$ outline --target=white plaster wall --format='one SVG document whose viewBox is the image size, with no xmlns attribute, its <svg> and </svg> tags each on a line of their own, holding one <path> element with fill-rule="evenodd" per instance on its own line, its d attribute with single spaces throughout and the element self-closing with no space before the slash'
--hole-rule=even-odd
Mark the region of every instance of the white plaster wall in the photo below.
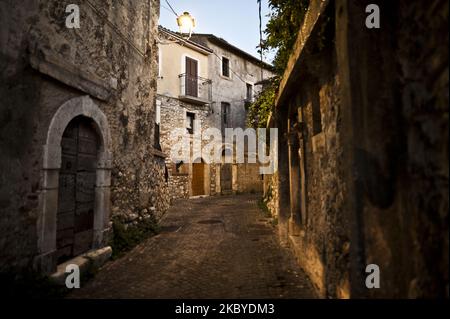
<svg viewBox="0 0 450 319">
<path fill-rule="evenodd" d="M 212 102 L 213 117 L 211 120 L 215 122 L 216 127 L 221 128 L 221 102 L 230 102 L 231 122 L 231 127 L 245 127 L 246 111 L 244 106 L 247 92 L 246 83 L 253 84 L 262 80 L 261 75 L 261 69 L 259 66 L 208 41 L 207 46 L 215 52 L 218 56 L 212 53 L 209 57 L 209 73 L 212 80 Z M 222 64 L 219 58 L 223 56 L 230 60 L 230 78 L 222 77 Z M 273 73 L 267 70 L 263 69 L 263 78 L 266 79 L 272 77 Z M 260 85 L 253 87 L 254 96 L 261 88 Z"/>
<path fill-rule="evenodd" d="M 172 97 L 178 97 L 180 94 L 180 80 L 179 75 L 185 73 L 185 58 L 188 57 L 198 61 L 198 73 L 200 77 L 209 78 L 208 65 L 208 56 L 193 49 L 183 46 L 178 43 L 172 43 L 170 44 L 159 44 L 159 73 L 157 87 L 157 93 L 160 94 Z"/>
</svg>

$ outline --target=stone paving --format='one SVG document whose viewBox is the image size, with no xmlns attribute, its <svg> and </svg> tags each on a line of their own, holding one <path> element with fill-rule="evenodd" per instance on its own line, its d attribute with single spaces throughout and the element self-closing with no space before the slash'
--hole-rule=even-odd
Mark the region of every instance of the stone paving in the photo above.
<svg viewBox="0 0 450 319">
<path fill-rule="evenodd" d="M 146 240 L 124 256 L 105 265 L 94 278 L 87 282 L 79 289 L 70 294 L 69 298 L 178 298 L 182 299 L 199 298 L 316 298 L 311 284 L 299 267 L 290 251 L 280 246 L 275 235 L 276 229 L 260 210 L 257 204 L 257 195 L 238 195 L 212 197 L 179 201 L 169 211 L 162 222 L 161 233 Z"/>
</svg>

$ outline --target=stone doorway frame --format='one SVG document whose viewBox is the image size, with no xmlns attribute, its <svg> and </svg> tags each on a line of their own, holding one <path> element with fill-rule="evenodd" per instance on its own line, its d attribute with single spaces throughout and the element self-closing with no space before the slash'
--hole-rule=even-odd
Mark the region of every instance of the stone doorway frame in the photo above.
<svg viewBox="0 0 450 319">
<path fill-rule="evenodd" d="M 80 96 L 72 99 L 62 104 L 52 118 L 47 133 L 46 143 L 43 147 L 43 160 L 41 178 L 41 191 L 39 199 L 39 214 L 37 223 L 38 255 L 35 260 L 35 268 L 46 275 L 55 271 L 57 266 L 56 257 L 56 226 L 59 184 L 59 171 L 61 167 L 61 141 L 63 133 L 70 121 L 78 116 L 84 116 L 93 120 L 99 139 L 98 161 L 96 171 L 96 175 L 93 236 L 93 249 L 104 248 L 110 229 L 110 215 L 111 207 L 110 194 L 112 159 L 111 150 L 111 135 L 107 119 L 105 115 L 89 96 Z"/>
</svg>

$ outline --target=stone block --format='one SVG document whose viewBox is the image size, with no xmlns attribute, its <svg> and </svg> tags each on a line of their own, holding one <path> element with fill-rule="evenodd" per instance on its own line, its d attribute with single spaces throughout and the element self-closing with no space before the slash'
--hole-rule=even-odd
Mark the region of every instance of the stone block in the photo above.
<svg viewBox="0 0 450 319">
<path fill-rule="evenodd" d="M 85 255 L 85 258 L 89 259 L 91 263 L 91 266 L 97 269 L 104 265 L 110 258 L 112 254 L 112 247 L 109 246 L 89 252 Z"/>
</svg>

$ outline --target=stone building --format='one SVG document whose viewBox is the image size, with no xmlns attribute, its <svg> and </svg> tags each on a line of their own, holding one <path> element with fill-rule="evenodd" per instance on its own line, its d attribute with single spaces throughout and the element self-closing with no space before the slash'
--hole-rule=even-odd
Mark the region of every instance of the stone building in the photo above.
<svg viewBox="0 0 450 319">
<path fill-rule="evenodd" d="M 188 40 L 177 33 L 160 27 L 158 95 L 157 101 L 160 117 L 160 142 L 163 152 L 168 155 L 178 140 L 172 134 L 175 129 L 184 129 L 189 136 L 191 150 L 193 143 L 201 138 L 200 134 L 211 128 L 219 129 L 223 139 L 226 128 L 235 128 L 246 129 L 246 105 L 252 102 L 254 96 L 259 90 L 255 83 L 273 76 L 270 65 L 266 64 L 222 39 L 210 34 L 195 34 Z M 192 196 L 262 191 L 262 182 L 258 164 L 246 163 L 225 163 L 225 153 L 236 153 L 233 142 L 222 146 L 224 156 L 220 163 L 207 163 L 201 158 L 190 158 L 188 162 L 169 156 L 166 160 L 169 174 L 169 185 L 172 198 L 186 198 Z M 203 146 L 209 142 L 204 140 L 199 143 Z"/>
<path fill-rule="evenodd" d="M 405 1 L 365 1 L 337 0 L 311 2 L 281 84 L 271 125 L 279 129 L 278 173 L 265 178 L 265 196 L 267 204 L 279 221 L 280 239 L 295 251 L 300 264 L 312 280 L 322 296 L 343 298 L 350 297 L 448 297 L 448 30 L 448 1 L 435 0 L 430 3 Z M 365 28 L 368 4 L 377 4 L 381 14 L 381 28 Z M 368 289 L 365 283 L 369 263 L 378 265 L 380 272 L 380 289 Z"/>
<path fill-rule="evenodd" d="M 208 77 L 209 73 L 208 56 L 212 52 L 209 48 L 188 40 L 176 33 L 159 26 L 159 63 L 157 108 L 159 116 L 158 121 L 160 125 L 160 142 L 163 152 L 170 156 L 172 148 L 178 141 L 178 136 L 173 135 L 176 129 L 187 135 L 190 149 L 191 151 L 194 142 L 198 142 L 202 145 L 206 144 L 201 139 L 201 134 L 213 124 L 209 119 L 211 99 L 211 81 Z M 215 194 L 215 165 L 206 162 L 201 158 L 192 158 L 193 154 L 189 154 L 189 160 L 168 156 L 166 163 L 168 170 L 169 191 L 172 199 Z"/>
<path fill-rule="evenodd" d="M 192 40 L 211 48 L 213 52 L 209 57 L 210 73 L 213 94 L 212 107 L 212 119 L 225 135 L 225 128 L 237 128 L 246 129 L 247 106 L 251 103 L 262 87 L 257 83 L 274 76 L 273 67 L 263 62 L 225 40 L 212 34 L 193 34 Z M 217 191 L 223 193 L 232 192 L 236 193 L 253 192 L 262 192 L 263 187 L 262 178 L 259 172 L 259 164 L 248 163 L 247 159 L 249 155 L 247 151 L 245 163 L 236 163 L 235 158 L 232 164 L 221 164 L 221 177 L 217 181 Z M 236 155 L 236 144 L 227 143 L 225 147 L 227 151 Z"/>
<path fill-rule="evenodd" d="M 158 218 L 168 206 L 163 155 L 154 144 L 157 64 L 157 49 L 156 39 L 159 14 L 159 1 L 128 1 L 113 4 L 101 0 L 76 1 L 76 9 L 67 6 L 75 1 L 50 0 L 42 2 L 32 1 L 1 1 L 0 6 L 0 124 L 0 272 L 34 268 L 46 274 L 54 273 L 58 264 L 74 257 L 106 247 L 109 243 L 113 217 L 121 218 L 124 223 L 136 223 L 151 218 Z M 79 12 L 79 28 L 67 23 L 67 18 L 72 15 L 69 22 L 75 21 Z"/>
</svg>

